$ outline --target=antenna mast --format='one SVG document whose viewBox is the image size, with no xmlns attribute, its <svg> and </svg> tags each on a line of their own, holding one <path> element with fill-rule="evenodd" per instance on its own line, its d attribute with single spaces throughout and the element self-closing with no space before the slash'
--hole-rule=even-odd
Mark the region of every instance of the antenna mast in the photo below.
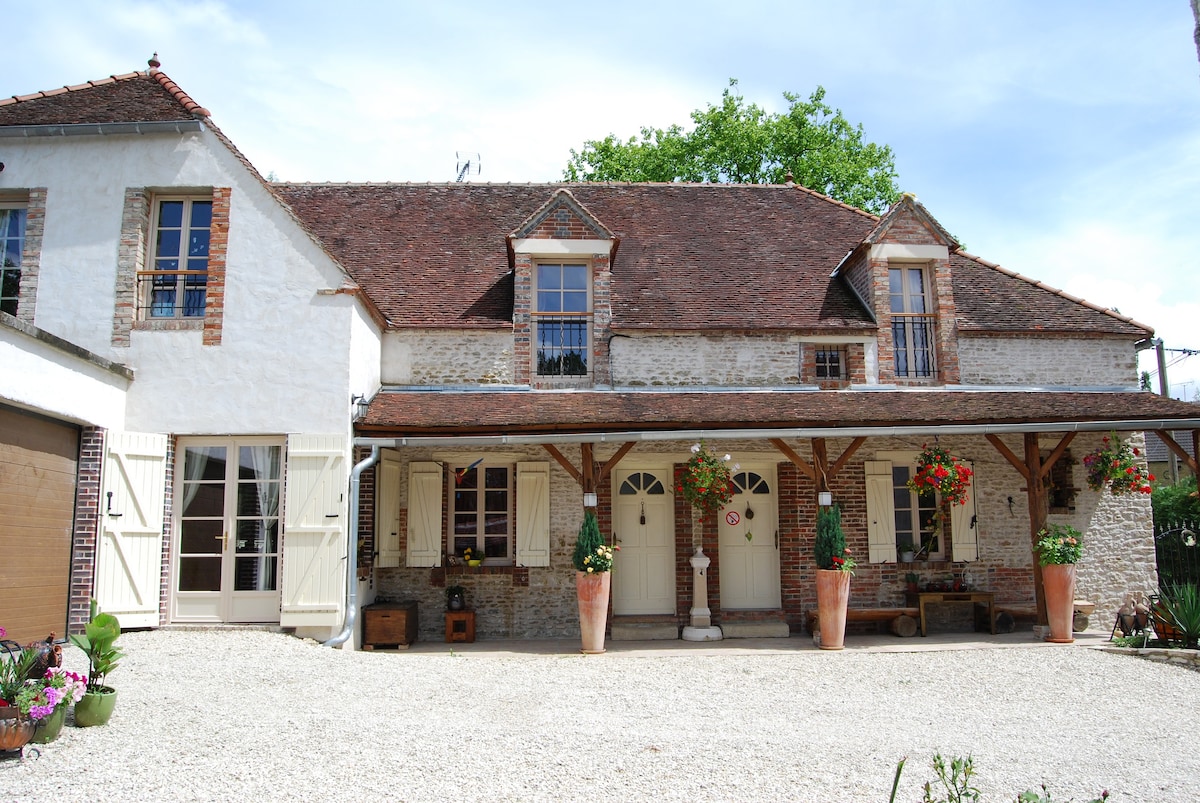
<svg viewBox="0 0 1200 803">
<path fill-rule="evenodd" d="M 457 158 L 456 171 L 457 175 L 456 182 L 463 182 L 465 177 L 470 175 L 473 171 L 475 175 L 479 175 L 481 171 L 481 162 L 479 153 L 472 153 L 456 152 L 456 160 Z"/>
</svg>

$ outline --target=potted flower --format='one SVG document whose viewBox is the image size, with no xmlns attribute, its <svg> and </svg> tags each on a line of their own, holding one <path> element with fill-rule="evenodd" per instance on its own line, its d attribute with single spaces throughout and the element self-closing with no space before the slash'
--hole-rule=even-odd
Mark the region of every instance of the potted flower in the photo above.
<svg viewBox="0 0 1200 803">
<path fill-rule="evenodd" d="M 87 684 L 84 676 L 64 669 L 60 666 L 54 666 L 47 669 L 42 677 L 33 683 L 38 689 L 36 704 L 41 707 L 42 718 L 38 719 L 32 741 L 39 744 L 50 743 L 59 737 L 65 720 L 67 711 L 72 703 L 78 703 L 85 693 Z"/>
<path fill-rule="evenodd" d="M 96 613 L 96 602 L 92 600 L 93 617 L 86 625 L 84 634 L 71 634 L 70 641 L 87 655 L 89 662 L 89 673 L 85 695 L 76 703 L 75 724 L 80 727 L 105 724 L 110 718 L 116 702 L 116 690 L 106 684 L 107 674 L 117 667 L 119 659 L 125 654 L 114 645 L 121 632 L 117 618 L 109 613 Z"/>
<path fill-rule="evenodd" d="M 725 454 L 721 459 L 701 442 L 691 446 L 692 456 L 683 467 L 676 490 L 690 504 L 703 515 L 707 516 L 716 512 L 731 500 L 734 492 L 732 473 L 741 467 L 736 464 L 730 465 L 731 455 Z"/>
<path fill-rule="evenodd" d="M 31 711 L 36 693 L 27 682 L 29 673 L 36 661 L 36 654 L 31 650 L 23 649 L 15 641 L 3 640 L 4 653 L 0 658 L 0 751 L 16 750 L 24 747 L 32 738 L 36 723 Z M 6 635 L 6 631 L 0 627 L 0 640 Z"/>
<path fill-rule="evenodd" d="M 576 570 L 576 581 L 582 645 L 582 652 L 586 654 L 596 654 L 605 652 L 604 642 L 611 585 L 611 574 L 616 546 L 606 546 L 600 533 L 598 523 L 593 510 L 589 508 L 584 510 L 584 517 L 573 554 L 573 564 Z"/>
<path fill-rule="evenodd" d="M 482 563 L 484 555 L 481 551 L 469 547 L 464 550 L 463 559 L 469 566 L 476 567 L 480 566 Z"/>
<path fill-rule="evenodd" d="M 457 611 L 465 608 L 465 589 L 460 585 L 452 585 L 446 587 L 445 591 L 446 599 L 446 609 L 450 611 Z"/>
<path fill-rule="evenodd" d="M 850 580 L 856 565 L 846 544 L 841 524 L 840 508 L 836 506 L 818 508 L 814 554 L 817 565 L 818 624 L 820 635 L 820 649 L 837 650 L 843 649 Z"/>
<path fill-rule="evenodd" d="M 1041 570 L 1050 634 L 1046 640 L 1057 643 L 1070 643 L 1074 641 L 1073 634 L 1075 565 L 1082 555 L 1082 535 L 1078 530 L 1067 525 L 1050 524 L 1039 531 L 1039 538 L 1035 550 Z"/>
<path fill-rule="evenodd" d="M 905 539 L 899 542 L 897 546 L 897 550 L 900 562 L 908 563 L 913 561 L 915 557 L 915 548 L 913 544 L 910 540 Z"/>
<path fill-rule="evenodd" d="M 966 504 L 973 472 L 956 457 L 952 456 L 944 449 L 939 446 L 929 447 L 925 445 L 918 457 L 916 464 L 916 471 L 907 483 L 907 487 L 920 495 L 940 494 L 943 504 Z"/>
<path fill-rule="evenodd" d="M 1152 490 L 1150 483 L 1155 480 L 1154 475 L 1147 472 L 1143 473 L 1142 467 L 1138 460 L 1140 453 L 1138 449 L 1119 439 L 1115 432 L 1103 438 L 1102 446 L 1083 458 L 1089 488 L 1094 491 L 1101 491 L 1107 488 L 1115 497 L 1130 493 L 1150 494 Z"/>
</svg>

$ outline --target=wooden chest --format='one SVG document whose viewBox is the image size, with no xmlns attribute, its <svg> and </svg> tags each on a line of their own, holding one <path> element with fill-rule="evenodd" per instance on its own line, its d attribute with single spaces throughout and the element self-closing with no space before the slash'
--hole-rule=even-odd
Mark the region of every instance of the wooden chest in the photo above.
<svg viewBox="0 0 1200 803">
<path fill-rule="evenodd" d="M 417 640 L 418 624 L 418 609 L 417 602 L 412 600 L 399 602 L 376 602 L 363 608 L 363 633 L 362 637 L 363 649 L 371 650 L 377 647 L 388 646 L 406 647 Z"/>
</svg>

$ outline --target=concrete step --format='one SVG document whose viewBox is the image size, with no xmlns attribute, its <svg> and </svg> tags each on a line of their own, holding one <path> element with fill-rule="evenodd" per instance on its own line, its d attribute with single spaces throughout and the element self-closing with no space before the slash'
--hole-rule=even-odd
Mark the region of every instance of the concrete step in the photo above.
<svg viewBox="0 0 1200 803">
<path fill-rule="evenodd" d="M 749 638 L 790 638 L 790 628 L 786 622 L 755 621 L 746 622 L 722 622 L 720 627 L 725 639 Z"/>
<path fill-rule="evenodd" d="M 614 621 L 611 626 L 610 635 L 611 640 L 618 641 L 675 640 L 679 638 L 679 629 L 676 624 L 664 622 L 659 623 L 649 622 L 625 623 Z"/>
</svg>

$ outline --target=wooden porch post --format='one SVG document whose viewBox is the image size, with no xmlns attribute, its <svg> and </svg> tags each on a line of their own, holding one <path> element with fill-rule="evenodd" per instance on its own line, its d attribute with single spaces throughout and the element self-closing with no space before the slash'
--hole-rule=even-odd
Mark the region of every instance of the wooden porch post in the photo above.
<svg viewBox="0 0 1200 803">
<path fill-rule="evenodd" d="M 1042 468 L 1038 435 L 1034 433 L 1024 433 L 1024 443 L 1027 497 L 1030 521 L 1031 548 L 1034 552 L 1033 563 L 1033 574 L 1038 625 L 1047 627 L 1048 621 L 1045 597 L 1042 582 L 1042 569 L 1037 559 L 1035 546 L 1040 539 L 1039 533 L 1045 527 L 1047 515 L 1046 492 L 1042 479 Z"/>
</svg>

